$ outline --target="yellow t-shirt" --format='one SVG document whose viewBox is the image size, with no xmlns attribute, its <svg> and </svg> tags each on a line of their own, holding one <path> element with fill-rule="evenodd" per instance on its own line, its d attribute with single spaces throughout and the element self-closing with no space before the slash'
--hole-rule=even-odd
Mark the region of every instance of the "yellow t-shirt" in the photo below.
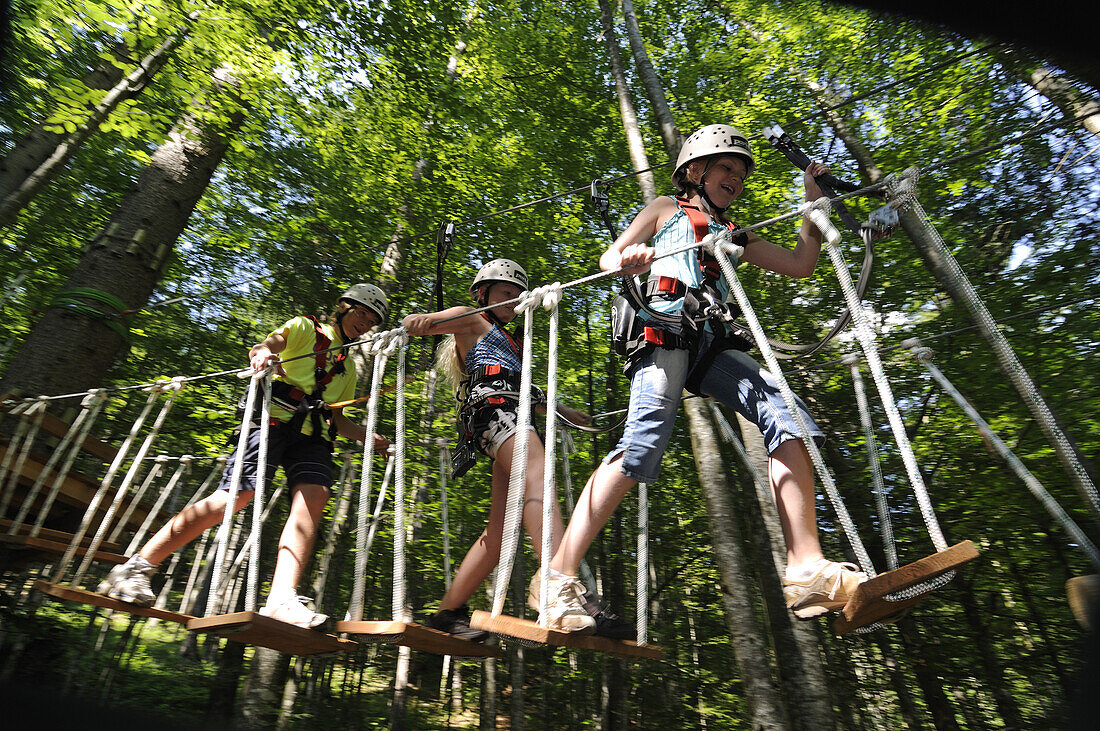
<svg viewBox="0 0 1100 731">
<path fill-rule="evenodd" d="M 287 342 L 286 348 L 279 355 L 280 359 L 299 358 L 283 364 L 287 377 L 276 376 L 277 380 L 282 380 L 307 393 L 312 393 L 316 383 L 314 376 L 316 361 L 315 357 L 297 357 L 312 354 L 316 343 L 316 332 L 313 322 L 302 315 L 290 320 L 269 335 L 281 335 Z M 349 357 L 344 360 L 345 372 L 335 376 L 323 389 L 323 398 L 326 403 L 336 403 L 354 398 L 357 378 L 353 360 Z M 340 345 L 343 341 L 335 326 L 328 323 L 321 323 L 321 329 L 331 341 L 329 348 Z M 272 416 L 282 421 L 288 421 L 293 413 L 272 402 Z M 338 356 L 347 351 L 333 350 L 325 354 L 326 361 L 325 370 L 330 371 Z M 312 433 L 311 419 L 307 417 L 302 426 L 302 433 L 308 435 Z"/>
</svg>

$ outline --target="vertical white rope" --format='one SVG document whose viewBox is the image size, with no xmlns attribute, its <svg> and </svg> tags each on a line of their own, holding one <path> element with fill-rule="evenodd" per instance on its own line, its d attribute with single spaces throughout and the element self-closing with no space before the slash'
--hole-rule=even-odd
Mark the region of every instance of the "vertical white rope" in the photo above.
<svg viewBox="0 0 1100 731">
<path fill-rule="evenodd" d="M 6 485 L 11 466 L 14 461 L 25 436 L 30 426 L 27 413 L 30 408 L 37 402 L 33 399 L 27 399 L 0 415 L 10 415 L 19 418 L 19 422 L 5 451 L 4 457 L 0 464 L 0 486 Z M 4 501 L 7 502 L 7 489 L 3 488 Z"/>
<path fill-rule="evenodd" d="M 272 379 L 271 369 L 267 368 L 263 374 L 259 383 L 263 391 L 260 417 L 255 488 L 251 509 L 252 531 L 246 544 L 249 555 L 248 573 L 245 586 L 245 611 L 255 611 L 260 581 L 259 575 L 261 535 L 264 513 L 266 505 L 265 498 L 267 479 L 268 448 L 271 417 Z"/>
<path fill-rule="evenodd" d="M 809 435 L 809 429 L 779 363 L 748 297 L 736 274 L 730 255 L 740 255 L 742 248 L 730 242 L 710 238 L 710 244 L 730 288 L 769 370 L 775 379 L 788 410 L 795 421 L 799 434 L 807 449 L 815 469 L 862 570 L 871 578 L 875 575 L 874 567 L 839 493 L 816 443 Z M 704 246 L 708 243 L 704 238 Z"/>
<path fill-rule="evenodd" d="M 636 622 L 637 644 L 643 645 L 648 643 L 648 591 L 649 569 L 648 542 L 648 488 L 646 482 L 638 482 L 638 515 L 636 593 Z"/>
<path fill-rule="evenodd" d="M 43 397 L 39 397 L 35 402 L 31 404 L 24 414 L 25 418 L 21 425 L 29 425 L 22 439 L 21 449 L 14 439 L 8 446 L 6 457 L 10 457 L 12 453 L 18 450 L 18 456 L 10 472 L 10 486 L 4 493 L 3 497 L 0 501 L 0 517 L 6 514 L 11 500 L 16 492 L 18 482 L 30 453 L 33 444 L 40 430 L 46 411 L 47 400 Z M 4 479 L 0 477 L 0 485 Z"/>
<path fill-rule="evenodd" d="M 827 217 L 831 205 L 828 198 L 820 198 L 809 207 L 808 215 L 825 237 L 825 246 L 844 295 L 845 301 L 853 319 L 853 328 L 862 349 L 889 423 L 896 443 L 931 539 L 937 551 L 945 551 L 948 546 L 940 528 L 903 421 L 898 410 L 877 349 L 874 331 L 866 310 L 860 300 L 843 255 L 839 247 L 840 233 Z"/>
<path fill-rule="evenodd" d="M 983 436 L 994 448 L 998 454 L 1048 512 L 1066 531 L 1096 569 L 1100 572 L 1100 551 L 1088 537 L 982 417 L 968 400 L 932 362 L 932 351 L 922 345 L 917 338 L 901 343 L 910 348 L 915 358 L 953 399 L 964 413 L 974 422 Z"/>
<path fill-rule="evenodd" d="M 843 359 L 844 364 L 848 365 L 853 379 L 853 387 L 864 433 L 868 460 L 875 499 L 880 521 L 880 530 L 889 570 L 898 569 L 898 560 L 892 526 L 892 521 L 884 483 L 875 435 L 868 402 L 857 356 L 850 354 Z"/>
<path fill-rule="evenodd" d="M 149 452 L 177 397 L 184 384 L 183 378 L 178 376 L 165 383 L 158 384 L 150 389 L 152 399 L 161 393 L 168 394 L 145 439 L 135 455 L 128 471 L 117 491 L 96 532 L 86 550 L 85 556 L 73 578 L 73 586 L 77 585 L 90 567 L 116 512 L 120 506 L 130 485 L 135 478 L 141 462 Z"/>
<path fill-rule="evenodd" d="M 402 327 L 395 331 L 391 331 L 392 336 L 387 349 L 391 355 L 396 348 L 397 356 L 394 457 L 395 468 L 394 477 L 394 560 L 392 606 L 392 617 L 394 621 L 410 621 L 411 617 L 407 616 L 406 599 L 407 594 L 406 579 L 406 481 L 405 477 L 406 439 L 406 409 L 404 384 L 406 367 L 406 354 L 408 337 Z"/>
<path fill-rule="evenodd" d="M 84 442 L 105 404 L 107 396 L 105 389 L 97 389 L 89 392 L 82 402 L 83 409 L 73 424 L 73 428 L 67 433 L 66 438 L 76 429 L 75 435 L 68 445 L 60 444 L 52 457 L 63 453 L 68 448 L 61 468 L 57 470 L 54 479 L 42 505 L 34 525 L 29 534 L 32 538 L 38 535 L 61 488 L 79 453 Z M 24 506 L 16 521 L 20 523 L 24 520 L 36 494 L 29 494 Z M 41 480 L 46 477 L 47 469 L 40 476 Z"/>
<path fill-rule="evenodd" d="M 499 616 L 502 612 L 515 559 L 525 498 L 528 448 L 529 444 L 532 376 L 531 371 L 533 328 L 533 317 L 532 310 L 537 303 L 531 291 L 515 306 L 515 312 L 524 314 L 524 332 L 521 363 L 521 382 L 517 412 L 517 429 L 513 443 L 512 463 L 510 472 L 500 556 L 495 577 L 492 616 Z"/>
<path fill-rule="evenodd" d="M 439 468 L 441 492 L 441 516 L 444 558 L 444 577 L 445 591 L 450 589 L 452 583 L 448 501 L 448 479 L 450 458 L 447 445 L 441 442 L 439 456 Z"/>
<path fill-rule="evenodd" d="M 977 293 L 915 196 L 915 182 L 919 172 L 914 168 L 908 168 L 899 179 L 891 177 L 894 197 L 902 199 L 919 219 L 928 235 L 936 245 L 939 261 L 955 281 L 961 292 L 967 309 L 992 347 L 997 360 L 1047 437 L 1067 473 L 1093 512 L 1094 517 L 1100 516 L 1100 494 L 1065 433 L 1027 371 L 1021 363 Z"/>
<path fill-rule="evenodd" d="M 549 600 L 547 591 L 553 542 L 553 512 L 557 499 L 555 484 L 555 456 L 556 440 L 552 439 L 556 431 L 559 308 L 562 287 L 558 281 L 548 287 L 542 302 L 543 308 L 550 311 L 548 338 L 548 354 L 545 433 L 547 437 L 544 450 L 543 502 L 541 520 L 542 537 L 540 549 L 540 586 L 539 613 L 541 617 L 547 617 Z"/>
<path fill-rule="evenodd" d="M 392 451 L 388 455 L 383 478 L 376 500 L 363 550 L 365 564 L 368 561 L 376 534 L 378 526 L 381 524 L 384 505 L 394 471 L 395 457 Z"/>
<path fill-rule="evenodd" d="M 331 560 L 335 550 L 336 536 L 346 516 L 346 509 L 350 502 L 347 496 L 350 484 L 354 479 L 354 470 L 352 466 L 353 453 L 344 451 L 341 455 L 341 467 L 338 481 L 339 487 L 335 501 L 336 508 L 327 529 L 321 556 L 319 562 L 313 587 L 314 602 L 318 611 L 321 609 L 326 591 L 326 579 Z"/>
<path fill-rule="evenodd" d="M 124 554 L 129 556 L 140 547 L 145 534 L 175 489 L 184 472 L 189 472 L 193 457 L 189 455 L 182 455 L 178 460 L 176 468 L 163 489 L 159 493 L 153 506 L 148 510 L 144 519 L 125 550 Z M 167 455 L 158 455 L 157 461 L 167 463 Z"/>
<path fill-rule="evenodd" d="M 167 454 L 159 454 L 153 460 L 153 465 L 148 471 L 136 491 L 128 495 L 126 508 L 115 522 L 105 541 L 109 543 L 117 542 L 122 533 L 125 526 L 133 516 L 152 484 L 160 477 L 169 459 Z"/>
<path fill-rule="evenodd" d="M 258 372 L 253 374 L 249 382 L 235 456 L 226 503 L 220 528 L 216 535 L 217 547 L 210 576 L 207 603 L 204 616 L 215 615 L 226 556 L 228 552 L 235 505 L 239 491 L 257 392 L 263 373 Z M 258 481 L 266 476 L 257 474 Z"/>
<path fill-rule="evenodd" d="M 364 441 L 357 516 L 357 533 L 354 583 L 348 611 L 348 618 L 354 621 L 362 621 L 365 595 L 366 571 L 367 557 L 364 542 L 367 531 L 367 514 L 370 508 L 370 491 L 373 472 L 373 436 L 377 422 L 379 393 L 385 365 L 386 356 L 378 346 L 378 340 L 376 336 L 368 342 L 369 351 L 373 354 L 372 369 L 367 412 L 366 437 Z"/>
</svg>

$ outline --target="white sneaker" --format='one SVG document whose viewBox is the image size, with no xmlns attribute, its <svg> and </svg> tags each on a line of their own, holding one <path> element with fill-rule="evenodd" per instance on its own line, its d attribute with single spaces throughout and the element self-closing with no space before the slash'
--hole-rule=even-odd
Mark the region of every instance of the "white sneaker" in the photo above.
<svg viewBox="0 0 1100 731">
<path fill-rule="evenodd" d="M 269 596 L 267 604 L 259 610 L 259 614 L 299 627 L 309 629 L 318 628 L 328 621 L 328 615 L 322 613 L 314 612 L 307 604 L 311 599 L 307 597 L 290 594 L 281 599 Z"/>
<path fill-rule="evenodd" d="M 842 609 L 854 593 L 856 588 L 868 578 L 855 564 L 821 560 L 820 565 L 815 572 L 806 578 L 798 580 L 784 578 L 782 584 L 787 607 L 799 618 L 807 619 L 819 616 L 828 612 Z"/>
<path fill-rule="evenodd" d="M 139 555 L 134 555 L 125 562 L 112 568 L 105 579 L 99 583 L 96 593 L 141 607 L 147 607 L 154 604 L 156 597 L 151 588 L 150 579 L 158 568 Z"/>
<path fill-rule="evenodd" d="M 591 634 L 595 631 L 596 621 L 587 611 L 584 606 L 585 588 L 578 578 L 552 571 L 548 581 L 548 620 L 544 625 L 551 629 L 564 632 L 583 634 Z M 541 587 L 540 577 L 537 573 L 530 582 L 527 604 L 535 611 L 539 610 L 539 591 Z M 538 623 L 543 624 L 541 614 Z"/>
</svg>

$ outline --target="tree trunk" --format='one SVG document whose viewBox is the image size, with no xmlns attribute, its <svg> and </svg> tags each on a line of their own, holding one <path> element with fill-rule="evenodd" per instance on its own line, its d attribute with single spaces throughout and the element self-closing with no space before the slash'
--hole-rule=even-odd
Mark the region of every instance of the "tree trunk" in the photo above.
<svg viewBox="0 0 1100 731">
<path fill-rule="evenodd" d="M 984 672 L 984 682 L 993 697 L 1006 729 L 1022 729 L 1023 725 L 1020 709 L 1005 679 L 1003 665 L 998 657 L 992 641 L 992 635 L 983 617 L 974 593 L 973 576 L 956 580 L 959 598 Z"/>
<path fill-rule="evenodd" d="M 1040 93 L 1058 108 L 1066 117 L 1076 119 L 1087 131 L 1100 138 L 1100 103 L 1081 89 L 1069 78 L 1057 70 L 1036 62 L 1032 62 L 1019 53 L 1006 49 L 996 54 L 998 60 L 1020 79 Z"/>
<path fill-rule="evenodd" d="M 960 728 L 955 718 L 953 705 L 944 690 L 942 680 L 936 672 L 937 663 L 931 657 L 920 635 L 917 623 L 911 616 L 905 616 L 896 624 L 908 657 L 937 731 L 956 731 Z"/>
<path fill-rule="evenodd" d="M 137 96 L 151 81 L 155 75 L 168 61 L 173 51 L 189 34 L 191 25 L 200 14 L 196 11 L 188 16 L 187 22 L 142 60 L 134 70 L 111 88 L 101 101 L 90 109 L 90 114 L 78 128 L 68 133 L 51 132 L 41 125 L 21 139 L 0 163 L 0 227 L 10 224 L 46 183 L 54 178 L 77 150 L 121 103 Z"/>
<path fill-rule="evenodd" d="M 275 650 L 256 646 L 248 676 L 241 691 L 241 701 L 237 719 L 246 727 L 259 728 L 270 728 L 276 725 L 281 705 L 281 690 L 285 684 L 290 657 Z"/>
<path fill-rule="evenodd" d="M 651 103 L 669 159 L 674 162 L 678 154 L 682 143 L 680 131 L 676 125 L 663 90 L 663 85 L 650 60 L 641 34 L 632 0 L 623 0 L 622 5 L 624 20 L 637 71 L 642 80 Z"/>
<path fill-rule="evenodd" d="M 636 171 L 647 170 L 650 166 L 639 126 L 636 112 L 631 98 L 624 71 L 617 38 L 614 28 L 612 13 L 608 0 L 599 0 L 600 12 L 604 38 L 607 49 L 625 135 L 627 139 L 629 152 L 633 166 Z M 654 199 L 657 195 L 652 171 L 638 174 L 637 180 L 644 199 L 648 201 Z"/>
<path fill-rule="evenodd" d="M 707 506 L 708 522 L 715 558 L 721 578 L 723 603 L 732 645 L 737 660 L 754 729 L 784 729 L 786 725 L 781 701 L 772 679 L 772 665 L 764 638 L 766 634 L 748 598 L 752 593 L 741 548 L 743 543 L 729 496 L 725 476 L 725 468 L 706 407 L 700 399 L 687 399 L 683 404 L 689 420 L 693 451 L 700 483 Z"/>
<path fill-rule="evenodd" d="M 496 703 L 496 658 L 487 658 L 482 665 L 482 669 L 480 701 L 480 711 L 479 730 L 484 731 L 493 731 L 497 728 L 496 717 L 497 708 Z"/>
<path fill-rule="evenodd" d="M 243 111 L 236 111 L 224 126 L 200 125 L 193 116 L 184 117 L 169 134 L 169 139 L 154 152 L 151 161 L 104 231 L 93 241 L 61 292 L 66 301 L 48 306 L 10 363 L 0 385 L 0 392 L 47 394 L 81 391 L 100 385 L 125 344 L 124 312 L 138 310 L 146 303 L 162 273 L 176 241 L 227 150 L 229 139 L 244 119 Z"/>
<path fill-rule="evenodd" d="M 793 727 L 797 729 L 817 729 L 832 728 L 835 724 L 827 679 L 825 675 L 818 638 L 812 623 L 792 621 L 783 596 L 781 578 L 786 562 L 786 552 L 778 514 L 768 483 L 768 458 L 761 433 L 757 427 L 738 415 L 738 422 L 744 442 L 744 453 L 752 487 L 752 499 L 741 500 L 747 509 L 753 544 L 757 546 L 754 563 L 759 573 L 762 590 L 770 621 L 770 630 L 780 672 L 780 677 Z"/>
</svg>

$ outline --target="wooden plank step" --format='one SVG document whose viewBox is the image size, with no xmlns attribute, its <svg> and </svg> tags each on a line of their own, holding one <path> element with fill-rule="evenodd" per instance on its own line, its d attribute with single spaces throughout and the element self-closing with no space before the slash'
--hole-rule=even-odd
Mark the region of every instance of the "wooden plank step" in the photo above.
<svg viewBox="0 0 1100 731">
<path fill-rule="evenodd" d="M 951 570 L 960 568 L 978 557 L 978 552 L 972 541 L 967 540 L 889 572 L 882 573 L 860 585 L 842 610 L 833 627 L 836 634 L 843 634 L 894 615 L 920 601 L 925 595 L 901 601 L 886 601 L 885 596 L 939 576 Z"/>
<path fill-rule="evenodd" d="M 642 645 L 630 640 L 615 640 L 593 635 L 583 635 L 552 630 L 540 626 L 537 622 L 503 615 L 494 616 L 482 610 L 472 611 L 470 625 L 476 629 L 486 630 L 498 635 L 514 638 L 522 641 L 572 649 L 584 649 L 627 658 L 660 660 L 663 656 L 663 649 L 658 646 L 646 644 Z"/>
<path fill-rule="evenodd" d="M 34 589 L 50 596 L 61 600 L 92 605 L 140 616 L 153 617 L 166 621 L 184 624 L 195 618 L 190 615 L 149 607 L 141 607 L 114 599 L 89 591 L 39 580 L 34 583 Z"/>
<path fill-rule="evenodd" d="M 1092 628 L 1093 614 L 1097 605 L 1100 601 L 1100 575 L 1096 574 L 1070 578 L 1066 583 L 1067 598 L 1072 612 L 1079 625 L 1089 632 Z"/>
<path fill-rule="evenodd" d="M 229 640 L 276 650 L 290 655 L 314 655 L 352 651 L 358 646 L 357 642 L 327 634 L 318 630 L 301 628 L 254 612 L 246 611 L 208 617 L 194 618 L 187 622 L 188 631 L 208 632 L 223 635 Z"/>
<path fill-rule="evenodd" d="M 58 530 L 43 527 L 39 529 L 38 538 L 65 543 L 67 545 L 72 542 L 73 534 Z M 100 549 L 112 553 L 117 553 L 123 549 L 118 543 L 103 541 L 100 545 Z M 28 535 L 33 525 L 24 523 L 17 526 L 15 535 Z M 0 533 L 8 533 L 12 524 L 11 520 L 4 518 L 0 518 Z M 92 537 L 87 535 L 82 539 L 81 544 L 86 546 L 91 543 Z"/>
<path fill-rule="evenodd" d="M 0 536 L 0 543 L 16 549 L 30 549 L 62 555 L 66 552 L 69 546 L 69 542 L 62 542 L 39 537 L 19 536 L 12 536 L 4 534 Z M 124 563 L 128 557 L 109 551 L 97 550 L 94 555 L 95 560 L 116 564 Z M 74 555 L 84 556 L 87 552 L 87 546 L 79 546 L 76 550 Z"/>
<path fill-rule="evenodd" d="M 417 624 L 394 621 L 364 621 L 344 620 L 336 623 L 336 632 L 355 636 L 360 642 L 385 642 L 405 646 L 418 650 L 439 655 L 449 655 L 455 657 L 501 657 L 499 648 L 461 639 L 444 632 Z"/>
</svg>

